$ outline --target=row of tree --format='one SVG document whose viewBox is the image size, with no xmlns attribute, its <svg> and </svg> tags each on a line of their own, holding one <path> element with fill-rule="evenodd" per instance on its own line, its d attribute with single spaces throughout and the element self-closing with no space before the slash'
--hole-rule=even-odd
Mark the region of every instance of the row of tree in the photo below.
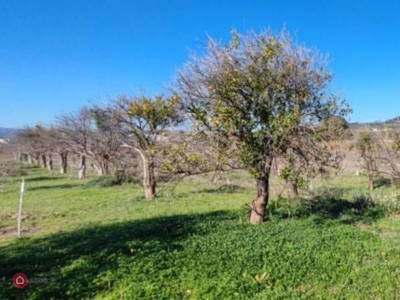
<svg viewBox="0 0 400 300">
<path fill-rule="evenodd" d="M 374 178 L 381 176 L 389 177 L 392 184 L 400 185 L 400 168 L 399 164 L 400 160 L 400 134 L 398 130 L 391 128 L 381 130 L 361 130 L 357 136 L 356 146 L 362 160 L 364 169 L 365 169 L 368 180 L 368 188 L 373 191 L 374 187 Z"/>
<path fill-rule="evenodd" d="M 332 124 L 343 122 L 350 109 L 346 102 L 329 91 L 328 85 L 332 77 L 327 70 L 326 59 L 315 51 L 295 43 L 286 31 L 276 34 L 268 30 L 257 34 L 253 32 L 243 35 L 233 32 L 229 44 L 221 44 L 210 37 L 205 54 L 193 57 L 178 72 L 175 82 L 166 95 L 129 97 L 121 96 L 105 105 L 94 105 L 83 108 L 76 112 L 59 116 L 54 124 L 48 127 L 38 126 L 24 129 L 19 136 L 21 154 L 52 169 L 53 154 L 58 154 L 61 162 L 61 172 L 67 172 L 67 154 L 72 153 L 79 158 L 79 177 L 84 178 L 88 159 L 100 175 L 124 171 L 141 166 L 145 194 L 148 199 L 156 195 L 156 178 L 165 174 L 174 175 L 180 174 L 187 175 L 238 168 L 245 168 L 252 174 L 256 182 L 256 198 L 252 203 L 249 217 L 250 223 L 259 223 L 263 221 L 269 197 L 269 181 L 274 161 L 279 160 L 282 164 L 281 176 L 296 188 L 311 178 L 339 166 L 341 155 L 329 150 L 328 142 L 343 135 Z"/>
</svg>

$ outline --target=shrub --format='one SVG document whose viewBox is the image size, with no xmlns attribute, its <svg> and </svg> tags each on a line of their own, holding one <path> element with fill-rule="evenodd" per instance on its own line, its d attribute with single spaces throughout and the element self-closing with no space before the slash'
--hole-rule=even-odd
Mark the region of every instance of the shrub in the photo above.
<svg viewBox="0 0 400 300">
<path fill-rule="evenodd" d="M 393 183 L 392 182 L 389 178 L 386 178 L 382 176 L 378 176 L 378 177 L 374 179 L 374 188 L 376 188 L 384 186 L 389 186 Z"/>
<path fill-rule="evenodd" d="M 28 174 L 27 171 L 22 168 L 22 165 L 14 162 L 1 162 L 0 165 L 0 176 L 3 177 L 8 177 L 23 176 Z"/>
<path fill-rule="evenodd" d="M 111 176 L 100 176 L 92 180 L 86 184 L 89 187 L 109 187 L 117 184 L 119 184 L 115 182 Z"/>
<path fill-rule="evenodd" d="M 400 194 L 397 189 L 395 191 L 394 189 L 391 193 L 385 192 L 379 193 L 374 195 L 374 202 L 384 206 L 387 210 L 389 214 L 400 214 Z"/>
</svg>

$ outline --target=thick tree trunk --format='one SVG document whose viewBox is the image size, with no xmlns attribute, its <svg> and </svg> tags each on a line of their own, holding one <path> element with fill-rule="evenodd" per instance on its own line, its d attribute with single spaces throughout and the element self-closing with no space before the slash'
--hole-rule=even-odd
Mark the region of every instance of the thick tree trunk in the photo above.
<svg viewBox="0 0 400 300">
<path fill-rule="evenodd" d="M 146 199 L 151 199 L 155 197 L 156 195 L 156 190 L 155 169 L 153 160 L 148 158 L 141 149 L 134 147 L 131 146 L 127 144 L 124 144 L 121 146 L 132 149 L 137 152 L 140 156 L 143 164 L 143 183 L 145 194 Z"/>
<path fill-rule="evenodd" d="M 292 191 L 294 198 L 298 199 L 300 195 L 299 190 L 298 184 L 295 182 L 291 182 Z"/>
<path fill-rule="evenodd" d="M 61 174 L 65 174 L 67 171 L 67 152 L 63 152 L 59 153 L 61 161 L 60 172 Z"/>
<path fill-rule="evenodd" d="M 52 153 L 49 153 L 48 155 L 47 168 L 49 171 L 53 170 L 53 166 Z"/>
<path fill-rule="evenodd" d="M 80 158 L 80 163 L 78 171 L 78 177 L 79 179 L 83 179 L 85 178 L 86 162 L 86 157 L 85 155 L 81 155 Z"/>
<path fill-rule="evenodd" d="M 32 157 L 31 153 L 30 155 L 29 153 L 27 156 L 27 161 L 29 164 L 33 164 Z"/>
<path fill-rule="evenodd" d="M 264 221 L 265 211 L 268 203 L 269 197 L 269 173 L 261 177 L 257 178 L 256 182 L 257 184 L 257 198 L 252 202 L 252 206 L 250 214 L 249 220 L 251 224 L 258 224 L 263 222 Z"/>
<path fill-rule="evenodd" d="M 42 153 L 41 156 L 43 167 L 43 168 L 47 168 L 47 161 L 46 154 L 44 153 Z"/>
<path fill-rule="evenodd" d="M 249 218 L 249 222 L 252 224 L 259 224 L 264 221 L 265 213 L 269 198 L 269 180 L 272 168 L 273 157 L 266 157 L 263 162 L 261 166 L 260 171 L 261 176 L 256 179 L 257 197 L 252 203 L 251 210 Z"/>
<path fill-rule="evenodd" d="M 19 158 L 20 162 L 27 162 L 31 164 L 32 162 L 27 159 L 29 158 L 28 154 L 22 153 L 21 153 Z"/>
<path fill-rule="evenodd" d="M 373 190 L 374 188 L 374 186 L 373 175 L 369 174 L 368 177 L 368 188 L 369 190 Z"/>
<path fill-rule="evenodd" d="M 146 199 L 151 199 L 155 197 L 156 195 L 156 184 L 154 170 L 154 162 L 150 162 L 146 164 L 148 165 L 143 167 L 147 169 L 144 173 L 143 186 L 144 184 L 145 195 Z"/>
<path fill-rule="evenodd" d="M 34 158 L 36 166 L 40 167 L 41 166 L 40 161 L 40 153 L 36 153 L 35 158 Z"/>
<path fill-rule="evenodd" d="M 373 178 L 374 176 L 372 162 L 367 162 L 366 168 L 368 181 L 368 188 L 369 190 L 373 190 L 374 188 Z"/>
<path fill-rule="evenodd" d="M 104 157 L 97 160 L 92 160 L 93 164 L 93 166 L 99 176 L 103 176 L 104 175 L 109 174 L 109 169 L 108 162 L 107 158 L 104 158 Z"/>
<path fill-rule="evenodd" d="M 104 174 L 109 174 L 109 169 L 108 158 L 106 157 L 104 157 L 101 162 L 101 167 L 103 175 Z"/>
</svg>

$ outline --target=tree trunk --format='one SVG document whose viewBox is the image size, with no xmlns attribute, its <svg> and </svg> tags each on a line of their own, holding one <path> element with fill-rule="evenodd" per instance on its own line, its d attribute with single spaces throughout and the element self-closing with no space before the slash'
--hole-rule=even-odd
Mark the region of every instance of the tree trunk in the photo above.
<svg viewBox="0 0 400 300">
<path fill-rule="evenodd" d="M 48 155 L 47 168 L 49 171 L 53 170 L 53 166 L 52 153 L 49 153 Z"/>
<path fill-rule="evenodd" d="M 66 151 L 64 152 L 59 153 L 61 159 L 61 163 L 60 172 L 61 174 L 65 174 L 67 171 L 67 153 Z"/>
<path fill-rule="evenodd" d="M 27 154 L 27 162 L 32 165 L 33 163 L 32 159 L 32 155 L 31 154 Z"/>
<path fill-rule="evenodd" d="M 19 158 L 20 162 L 26 162 L 32 163 L 31 161 L 29 162 L 28 159 L 29 156 L 27 155 L 29 154 L 21 153 Z"/>
<path fill-rule="evenodd" d="M 43 168 L 47 168 L 47 160 L 46 155 L 45 153 L 41 153 L 41 157 L 43 166 Z"/>
<path fill-rule="evenodd" d="M 290 184 L 292 188 L 293 195 L 295 199 L 298 199 L 300 195 L 299 191 L 299 187 L 297 183 L 298 182 L 291 181 Z"/>
<path fill-rule="evenodd" d="M 374 188 L 374 184 L 373 180 L 374 176 L 373 167 L 373 162 L 371 161 L 367 161 L 366 168 L 368 180 L 368 188 L 369 190 L 373 190 Z"/>
<path fill-rule="evenodd" d="M 41 166 L 40 161 L 40 153 L 36 153 L 35 158 L 34 158 L 36 166 L 40 167 Z"/>
<path fill-rule="evenodd" d="M 368 188 L 369 190 L 373 190 L 374 188 L 374 183 L 373 176 L 372 174 L 368 174 Z"/>
<path fill-rule="evenodd" d="M 269 198 L 269 180 L 272 168 L 273 157 L 266 157 L 262 163 L 261 167 L 259 170 L 261 175 L 256 179 L 257 197 L 252 203 L 250 212 L 249 221 L 252 224 L 259 224 L 264 221 L 265 213 Z"/>
<path fill-rule="evenodd" d="M 127 144 L 123 144 L 122 146 L 125 147 L 132 149 L 137 152 L 140 156 L 143 164 L 143 183 L 145 194 L 146 199 L 151 199 L 155 197 L 156 195 L 156 184 L 154 166 L 154 162 L 150 156 L 150 162 L 149 160 L 144 153 L 143 150 L 135 147 L 133 147 Z"/>
<path fill-rule="evenodd" d="M 93 162 L 93 166 L 96 171 L 98 175 L 99 176 L 103 176 L 105 174 L 102 167 L 101 163 L 95 162 Z"/>
<path fill-rule="evenodd" d="M 252 202 L 250 215 L 249 220 L 251 224 L 258 224 L 263 222 L 264 221 L 265 211 L 268 203 L 269 197 L 269 173 L 261 177 L 257 178 L 256 182 L 257 184 L 257 198 Z"/>
<path fill-rule="evenodd" d="M 80 163 L 78 171 L 78 177 L 79 179 L 83 179 L 85 178 L 86 162 L 86 157 L 85 155 L 81 155 L 80 158 Z"/>
<path fill-rule="evenodd" d="M 102 173 L 105 174 L 109 174 L 109 168 L 108 159 L 107 157 L 103 157 L 102 162 L 101 160 L 101 165 Z"/>
<path fill-rule="evenodd" d="M 143 185 L 144 185 L 145 195 L 146 199 L 151 199 L 155 197 L 156 195 L 156 184 L 154 170 L 154 163 L 152 162 L 148 162 L 150 163 L 143 167 L 147 169 L 144 174 Z"/>
</svg>

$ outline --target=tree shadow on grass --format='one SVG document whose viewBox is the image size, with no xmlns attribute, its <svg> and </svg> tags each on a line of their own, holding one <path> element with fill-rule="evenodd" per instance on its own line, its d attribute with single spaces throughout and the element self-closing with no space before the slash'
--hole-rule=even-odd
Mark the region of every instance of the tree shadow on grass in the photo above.
<svg viewBox="0 0 400 300">
<path fill-rule="evenodd" d="M 371 223 L 387 215 L 387 211 L 385 207 L 374 202 L 368 198 L 363 196 L 358 197 L 352 201 L 340 198 L 328 198 L 317 196 L 316 197 L 309 199 L 292 200 L 283 198 L 271 204 L 268 208 L 267 215 L 271 218 L 304 218 L 312 216 L 317 223 L 321 223 L 330 220 L 336 219 L 345 224 L 354 224 L 358 222 Z"/>
<path fill-rule="evenodd" d="M 228 211 L 218 211 L 212 213 L 174 216 L 119 223 L 110 225 L 87 227 L 72 232 L 55 234 L 37 239 L 24 238 L 0 250 L 0 299 L 73 299 L 92 298 L 96 295 L 107 290 L 119 279 L 116 272 L 129 272 L 129 265 L 141 263 L 150 257 L 158 257 L 160 265 L 156 264 L 153 268 L 167 268 L 163 258 L 172 252 L 181 250 L 183 241 L 193 234 L 200 235 L 205 234 L 214 228 L 209 223 L 218 222 L 225 219 L 234 219 L 238 216 Z M 18 272 L 24 272 L 28 278 L 43 278 L 52 279 L 48 284 L 30 283 L 23 289 L 18 289 L 12 286 L 12 276 Z"/>
<path fill-rule="evenodd" d="M 70 189 L 82 186 L 81 184 L 77 183 L 73 184 L 66 184 L 52 185 L 48 185 L 32 187 L 27 187 L 26 190 L 29 191 L 47 190 L 58 189 Z"/>
<path fill-rule="evenodd" d="M 36 177 L 26 178 L 25 181 L 28 182 L 33 182 L 42 181 L 53 180 L 57 180 L 61 179 L 61 177 L 53 176 L 38 176 L 40 177 Z"/>
<path fill-rule="evenodd" d="M 215 188 L 208 188 L 195 192 L 198 193 L 225 193 L 229 194 L 233 193 L 242 192 L 246 190 L 244 187 L 238 185 L 230 184 L 225 184 Z"/>
</svg>

